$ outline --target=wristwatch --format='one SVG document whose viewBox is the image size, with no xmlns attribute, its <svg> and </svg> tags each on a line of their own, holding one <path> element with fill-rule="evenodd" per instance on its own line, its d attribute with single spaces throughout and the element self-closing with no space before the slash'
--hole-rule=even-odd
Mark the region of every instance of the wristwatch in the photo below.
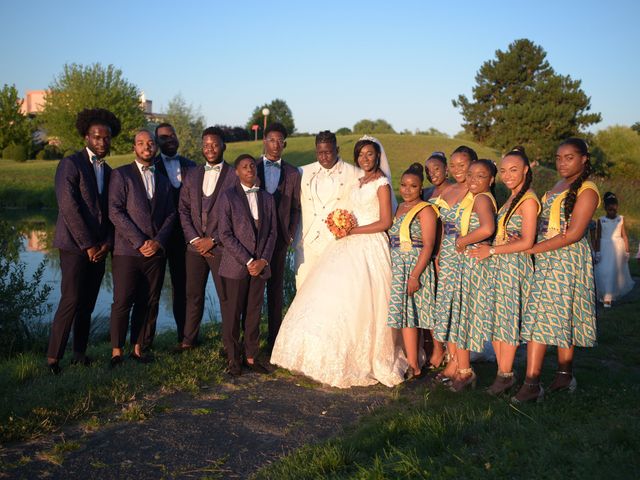
<svg viewBox="0 0 640 480">
<path fill-rule="evenodd" d="M 491 247 L 489 250 L 489 255 L 491 256 L 495 255 L 496 252 L 494 247 Z"/>
</svg>

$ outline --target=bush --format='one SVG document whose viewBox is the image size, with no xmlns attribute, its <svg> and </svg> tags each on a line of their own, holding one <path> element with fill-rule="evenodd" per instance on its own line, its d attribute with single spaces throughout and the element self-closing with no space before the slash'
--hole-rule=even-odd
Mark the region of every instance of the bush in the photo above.
<svg viewBox="0 0 640 480">
<path fill-rule="evenodd" d="M 18 162 L 24 162 L 28 159 L 27 147 L 23 145 L 17 145 L 12 143 L 3 149 L 2 153 L 2 157 L 6 159 L 12 159 Z"/>
<path fill-rule="evenodd" d="M 19 260 L 18 254 L 20 237 L 16 231 L 6 222 L 0 220 L 0 357 L 7 357 L 26 350 L 41 349 L 46 342 L 46 332 L 39 318 L 50 310 L 50 305 L 46 303 L 51 287 L 41 282 L 45 267 L 44 260 L 39 266 L 31 279 L 25 278 L 25 264 Z"/>
</svg>

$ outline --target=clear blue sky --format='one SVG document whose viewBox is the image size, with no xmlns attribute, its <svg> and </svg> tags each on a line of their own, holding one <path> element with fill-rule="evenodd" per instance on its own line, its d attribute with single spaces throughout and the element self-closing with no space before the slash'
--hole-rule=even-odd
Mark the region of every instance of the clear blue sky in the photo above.
<svg viewBox="0 0 640 480">
<path fill-rule="evenodd" d="M 154 102 L 154 111 L 162 111 L 178 92 L 204 115 L 208 124 L 244 125 L 255 107 L 279 97 L 285 100 L 292 110 L 299 132 L 350 127 L 361 118 L 385 118 L 397 130 L 434 127 L 451 134 L 460 130 L 461 117 L 450 101 L 459 94 L 470 95 L 478 67 L 517 38 L 528 38 L 545 48 L 550 63 L 558 73 L 582 80 L 582 87 L 591 98 L 592 110 L 602 113 L 603 120 L 594 130 L 615 124 L 629 125 L 640 120 L 640 54 L 640 1 L 590 1 L 401 1 L 231 1 L 65 1 L 7 0 L 0 3 L 0 84 L 15 84 L 22 96 L 27 89 L 45 89 L 66 63 L 113 63 Z"/>
</svg>

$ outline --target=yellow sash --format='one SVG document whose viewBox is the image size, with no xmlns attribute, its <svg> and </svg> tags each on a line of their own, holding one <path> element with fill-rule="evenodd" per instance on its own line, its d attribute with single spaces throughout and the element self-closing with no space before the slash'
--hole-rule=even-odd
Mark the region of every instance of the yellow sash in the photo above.
<svg viewBox="0 0 640 480">
<path fill-rule="evenodd" d="M 505 215 L 498 224 L 497 228 L 496 241 L 499 242 L 506 243 L 507 225 L 507 219 Z M 524 194 L 512 210 L 514 213 L 526 200 L 533 199 L 536 201 L 537 207 L 537 213 L 539 214 L 541 210 L 541 205 L 537 197 L 534 193 L 529 191 Z"/>
<path fill-rule="evenodd" d="M 405 216 L 400 226 L 400 231 L 399 235 L 400 243 L 400 251 L 407 252 L 411 250 L 412 246 L 410 230 L 410 224 L 417 214 L 424 208 L 428 206 L 432 207 L 438 216 L 438 210 L 437 206 L 425 201 L 421 201 L 410 209 Z"/>
<path fill-rule="evenodd" d="M 464 236 L 468 233 L 471 217 L 476 196 L 475 196 L 469 191 L 460 203 L 456 213 L 456 217 L 461 216 L 460 225 L 460 235 Z M 497 205 L 491 193 L 487 192 L 482 192 L 477 195 L 484 195 L 490 198 L 494 207 L 494 211 L 497 210 Z"/>
<path fill-rule="evenodd" d="M 545 238 L 550 238 L 561 233 L 561 219 L 560 217 L 561 207 L 567 195 L 569 190 L 567 189 L 556 196 L 551 205 L 550 210 L 548 226 Z M 585 181 L 577 192 L 576 198 L 583 192 L 588 189 L 595 191 L 598 197 L 598 207 L 600 203 L 600 195 L 597 186 L 592 181 Z M 543 197 L 543 202 L 546 201 L 547 193 Z"/>
<path fill-rule="evenodd" d="M 450 209 L 450 207 L 446 201 L 439 196 L 432 200 L 429 200 L 430 203 L 438 208 L 437 212 L 439 215 L 439 209 L 442 208 Z"/>
</svg>

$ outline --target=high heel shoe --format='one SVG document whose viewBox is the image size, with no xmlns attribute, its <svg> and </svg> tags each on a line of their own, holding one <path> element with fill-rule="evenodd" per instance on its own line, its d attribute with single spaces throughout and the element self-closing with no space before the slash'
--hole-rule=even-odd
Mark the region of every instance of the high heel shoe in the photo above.
<svg viewBox="0 0 640 480">
<path fill-rule="evenodd" d="M 459 392 L 467 388 L 467 387 L 471 387 L 471 389 L 475 389 L 476 385 L 477 377 L 473 369 L 474 368 L 467 368 L 465 369 L 458 369 L 456 378 L 452 382 L 450 386 L 450 390 L 454 392 Z M 460 378 L 461 375 L 466 375 L 470 373 L 469 377 Z"/>
<path fill-rule="evenodd" d="M 514 386 L 515 382 L 515 377 L 513 372 L 502 372 L 498 371 L 496 378 L 492 385 L 487 389 L 487 393 L 494 396 L 498 396 L 507 392 Z"/>
<path fill-rule="evenodd" d="M 553 381 L 550 385 L 548 389 L 549 393 L 562 391 L 566 390 L 570 393 L 574 393 L 577 388 L 577 381 L 575 377 L 572 372 L 560 371 L 556 371 L 556 376 Z M 562 377 L 571 376 L 571 381 L 567 384 L 560 381 Z"/>
<path fill-rule="evenodd" d="M 520 389 L 515 396 L 511 397 L 511 403 L 515 405 L 519 405 L 525 403 L 535 401 L 540 404 L 544 399 L 544 389 L 540 383 L 530 383 L 525 381 Z M 537 387 L 538 391 L 534 392 L 534 387 Z"/>
</svg>

